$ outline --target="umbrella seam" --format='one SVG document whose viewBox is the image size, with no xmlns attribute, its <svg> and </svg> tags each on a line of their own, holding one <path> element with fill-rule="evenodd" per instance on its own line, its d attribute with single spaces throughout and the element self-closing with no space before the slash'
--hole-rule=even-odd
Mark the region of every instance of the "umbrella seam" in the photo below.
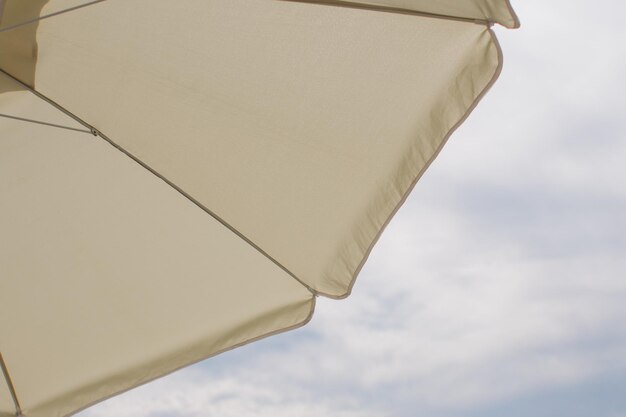
<svg viewBox="0 0 626 417">
<path fill-rule="evenodd" d="M 42 20 L 63 14 L 83 8 L 89 6 L 106 1 L 107 0 L 94 0 L 94 1 L 55 12 L 42 16 L 29 20 L 18 23 L 4 28 L 0 28 L 0 33 L 8 31 L 22 27 L 27 25 L 36 23 Z"/>
<path fill-rule="evenodd" d="M 22 417 L 22 412 L 18 398 L 7 367 L 1 352 L 0 355 L 0 368 L 1 368 L 9 390 L 16 410 L 15 417 Z"/>
<path fill-rule="evenodd" d="M 2 117 L 19 121 L 27 122 L 52 127 L 81 132 L 90 134 L 91 132 L 90 130 L 80 129 L 62 125 L 26 118 L 0 113 L 0 117 Z"/>
<path fill-rule="evenodd" d="M 403 14 L 408 15 L 447 20 L 491 26 L 496 22 L 490 19 L 473 18 L 425 12 L 398 7 L 387 6 L 371 4 L 358 3 L 350 1 L 338 0 L 281 0 L 279 1 L 314 4 L 326 6 L 348 8 L 373 11 L 387 13 Z M 510 6 L 508 10 L 512 10 Z"/>
<path fill-rule="evenodd" d="M 73 119 L 88 129 L 94 136 L 98 136 L 157 177 L 208 214 L 260 253 L 299 283 L 315 296 L 319 293 L 299 278 L 285 266 L 265 251 L 250 239 L 211 210 L 190 195 L 163 175 L 105 135 L 99 130 L 46 96 L 1 68 L 0 72 L 6 75 L 38 97 Z"/>
<path fill-rule="evenodd" d="M 403 14 L 442 19 L 472 23 L 491 26 L 495 23 L 490 19 L 480 19 L 425 12 L 397 7 L 355 3 L 350 1 L 336 0 L 279 0 L 281 1 L 307 3 L 331 6 L 352 8 L 383 12 Z M 29 20 L 15 24 L 5 28 L 0 28 L 0 33 L 38 22 L 42 20 L 63 14 L 106 1 L 107 0 L 95 0 L 88 3 L 55 12 Z M 519 20 L 512 7 L 509 0 L 506 0 L 506 5 L 511 17 L 513 21 L 511 28 L 519 28 Z M 503 23 L 499 23 L 505 26 Z"/>
</svg>

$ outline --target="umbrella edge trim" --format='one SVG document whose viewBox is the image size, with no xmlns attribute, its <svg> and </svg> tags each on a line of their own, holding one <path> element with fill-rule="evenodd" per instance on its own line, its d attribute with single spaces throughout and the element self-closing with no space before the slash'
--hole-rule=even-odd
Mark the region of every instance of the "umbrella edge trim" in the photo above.
<svg viewBox="0 0 626 417">
<path fill-rule="evenodd" d="M 192 362 L 177 367 L 161 375 L 146 380 L 131 386 L 85 405 L 80 408 L 63 415 L 63 417 L 70 417 L 100 403 L 139 387 L 167 376 L 175 372 L 216 356 L 221 354 L 269 337 L 297 329 L 304 326 L 310 322 L 314 314 L 316 306 L 316 295 L 311 293 L 309 314 L 303 320 L 288 327 L 276 329 L 243 341 L 229 347 L 219 350 Z"/>
<path fill-rule="evenodd" d="M 372 251 L 388 225 L 395 216 L 398 211 L 404 204 L 418 182 L 442 150 L 450 138 L 454 133 L 467 119 L 500 77 L 503 67 L 503 53 L 499 42 L 495 33 L 490 26 L 486 26 L 497 52 L 498 64 L 491 79 L 477 96 L 460 119 L 452 127 L 444 137 L 440 144 L 434 153 L 417 175 L 407 189 L 403 196 L 377 232 L 374 238 L 365 252 L 362 259 L 358 265 L 347 288 L 343 294 L 337 295 L 317 291 L 318 294 L 327 298 L 339 300 L 347 298 L 351 293 L 357 278 L 368 259 Z"/>
</svg>

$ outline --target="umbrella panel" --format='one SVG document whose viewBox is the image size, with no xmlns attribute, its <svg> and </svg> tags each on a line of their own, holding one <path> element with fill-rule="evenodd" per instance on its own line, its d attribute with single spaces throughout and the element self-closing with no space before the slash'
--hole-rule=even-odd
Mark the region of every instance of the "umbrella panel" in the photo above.
<svg viewBox="0 0 626 417">
<path fill-rule="evenodd" d="M 27 416 L 62 416 L 109 396 L 226 349 L 278 331 L 303 325 L 311 316 L 315 297 L 305 288 L 192 203 L 102 140 L 89 134 L 14 120 L 2 120 L 3 135 L 0 141 L 0 229 L 4 233 L 0 243 L 0 308 L 1 350 L 22 407 Z M 28 91 L 14 91 L 0 96 L 0 112 L 19 115 L 26 109 L 52 123 L 71 126 L 73 121 L 39 100 Z M 13 415 L 14 406 L 5 389 L 0 387 L 0 412 Z"/>
<path fill-rule="evenodd" d="M 394 13 L 282 1 L 217 1 L 189 0 L 183 9 L 174 3 L 138 0 L 130 2 L 108 2 L 39 22 L 35 89 L 87 122 L 263 250 L 282 267 L 318 293 L 338 298 L 348 296 L 357 273 L 381 230 L 453 130 L 499 74 L 500 54 L 492 33 L 485 25 Z M 11 62 L 0 62 L 1 68 L 10 68 Z M 21 80 L 21 74 L 6 70 Z"/>
</svg>

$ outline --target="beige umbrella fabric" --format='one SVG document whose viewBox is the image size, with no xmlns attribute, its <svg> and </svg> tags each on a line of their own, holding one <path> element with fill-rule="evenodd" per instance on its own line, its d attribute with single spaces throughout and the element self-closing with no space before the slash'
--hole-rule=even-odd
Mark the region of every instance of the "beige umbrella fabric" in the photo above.
<svg viewBox="0 0 626 417">
<path fill-rule="evenodd" d="M 301 326 L 311 318 L 316 295 L 345 298 L 381 231 L 449 137 L 498 77 L 503 61 L 491 23 L 517 28 L 518 22 L 506 0 L 383 0 L 377 1 L 185 0 L 112 0 L 93 2 L 74 0 L 4 0 L 0 19 L 0 346 L 4 378 L 0 378 L 0 416 L 64 416 L 184 366 L 267 335 Z"/>
</svg>

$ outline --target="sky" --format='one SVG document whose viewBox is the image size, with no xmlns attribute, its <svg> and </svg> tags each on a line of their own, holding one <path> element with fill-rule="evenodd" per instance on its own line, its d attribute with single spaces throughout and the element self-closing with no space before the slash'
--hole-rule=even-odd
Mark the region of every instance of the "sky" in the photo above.
<svg viewBox="0 0 626 417">
<path fill-rule="evenodd" d="M 623 78 L 626 73 L 626 27 L 621 20 L 626 13 L 626 3 L 620 0 L 512 0 L 523 26 L 518 31 L 495 27 L 505 55 L 504 70 L 498 82 L 448 144 L 387 228 L 362 272 L 350 298 L 340 301 L 318 298 L 315 317 L 307 326 L 230 351 L 104 402 L 79 414 L 83 417 L 321 417 L 387 417 L 562 416 L 626 417 L 626 140 L 626 102 Z"/>
</svg>

